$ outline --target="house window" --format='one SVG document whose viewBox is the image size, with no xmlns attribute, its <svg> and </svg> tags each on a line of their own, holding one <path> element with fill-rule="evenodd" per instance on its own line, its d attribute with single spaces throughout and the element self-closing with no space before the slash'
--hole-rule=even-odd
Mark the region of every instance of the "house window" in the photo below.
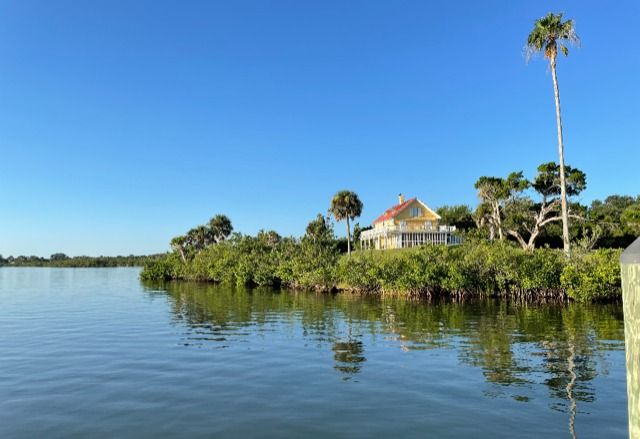
<svg viewBox="0 0 640 439">
<path fill-rule="evenodd" d="M 419 207 L 414 207 L 410 208 L 410 216 L 413 217 L 418 217 L 422 216 L 421 208 Z"/>
<path fill-rule="evenodd" d="M 431 230 L 433 229 L 433 225 L 432 220 L 431 222 L 430 220 L 425 222 L 425 226 L 426 230 Z"/>
</svg>

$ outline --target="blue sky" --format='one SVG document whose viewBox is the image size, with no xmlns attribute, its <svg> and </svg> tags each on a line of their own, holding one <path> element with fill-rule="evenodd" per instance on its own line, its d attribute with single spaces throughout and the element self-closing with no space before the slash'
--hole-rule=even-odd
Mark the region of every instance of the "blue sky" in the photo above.
<svg viewBox="0 0 640 439">
<path fill-rule="evenodd" d="M 575 19 L 582 45 L 559 63 L 567 162 L 586 171 L 589 185 L 580 200 L 586 203 L 612 193 L 639 194 L 640 61 L 636 42 L 640 16 L 639 1 L 455 1 L 451 2 L 313 1 L 47 1 L 7 0 L 0 7 L 0 254 L 135 254 L 167 251 L 169 239 L 219 212 L 228 214 L 239 232 L 254 233 L 262 227 L 297 236 L 318 212 L 325 213 L 332 194 L 343 187 L 357 191 L 366 206 L 359 222 L 366 224 L 396 201 L 398 192 L 418 196 L 432 206 L 476 202 L 473 184 L 480 175 L 505 175 L 516 169 L 532 175 L 538 163 L 557 159 L 556 132 L 551 79 L 546 63 L 541 58 L 525 64 L 522 47 L 535 19 L 553 10 Z"/>
</svg>

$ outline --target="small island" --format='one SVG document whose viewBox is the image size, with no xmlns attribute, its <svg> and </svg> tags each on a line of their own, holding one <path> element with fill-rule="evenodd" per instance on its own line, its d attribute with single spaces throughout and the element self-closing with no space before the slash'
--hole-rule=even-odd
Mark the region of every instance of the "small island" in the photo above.
<svg viewBox="0 0 640 439">
<path fill-rule="evenodd" d="M 405 199 L 403 195 L 369 227 L 350 226 L 361 214 L 364 205 L 356 193 L 345 190 L 338 192 L 330 202 L 327 215 L 320 214 L 308 224 L 303 237 L 284 237 L 272 230 L 264 230 L 253 236 L 234 233 L 230 219 L 224 215 L 216 215 L 205 225 L 198 226 L 171 240 L 172 252 L 146 262 L 140 277 L 145 280 L 179 280 L 202 281 L 241 286 L 268 286 L 321 291 L 431 298 L 499 297 L 524 301 L 618 301 L 621 295 L 619 259 L 622 248 L 628 245 L 640 230 L 640 198 L 613 195 L 602 201 L 597 200 L 587 207 L 569 199 L 573 244 L 569 253 L 562 248 L 560 167 L 553 162 L 540 165 L 531 181 L 525 178 L 523 172 L 513 172 L 506 177 L 482 176 L 475 182 L 479 203 L 474 210 L 465 205 L 444 206 L 434 210 L 418 198 Z M 585 172 L 566 166 L 567 194 L 573 198 L 586 188 Z M 333 220 L 346 223 L 346 237 L 342 239 L 336 237 Z"/>
</svg>

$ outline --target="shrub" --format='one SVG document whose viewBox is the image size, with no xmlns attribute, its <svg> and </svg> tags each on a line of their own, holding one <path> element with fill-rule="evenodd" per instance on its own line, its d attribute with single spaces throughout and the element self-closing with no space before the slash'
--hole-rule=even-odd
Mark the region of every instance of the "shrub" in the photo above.
<svg viewBox="0 0 640 439">
<path fill-rule="evenodd" d="M 141 280 L 160 280 L 164 281 L 176 278 L 176 272 L 175 268 L 180 261 L 178 256 L 174 254 L 167 254 L 155 259 L 146 261 L 141 272 Z"/>
<path fill-rule="evenodd" d="M 561 284 L 569 296 L 579 301 L 600 300 L 619 296 L 621 282 L 619 261 L 621 250 L 611 249 L 600 249 L 572 259 L 564 268 L 561 277 Z"/>
<path fill-rule="evenodd" d="M 355 252 L 352 256 L 340 255 L 334 240 L 323 240 L 281 238 L 271 233 L 262 232 L 255 237 L 238 235 L 227 241 L 210 246 L 189 257 L 185 264 L 175 252 L 146 263 L 141 275 L 143 279 L 165 280 L 170 279 L 200 280 L 245 286 L 285 286 L 329 290 L 338 287 L 343 289 L 371 293 L 391 293 L 421 295 L 433 295 L 437 294 L 507 296 L 531 300 L 554 297 L 564 299 L 566 294 L 578 301 L 605 299 L 620 295 L 619 250 L 599 250 L 566 259 L 561 251 L 543 248 L 527 252 L 511 243 L 471 239 L 456 247 L 428 246 L 397 250 Z"/>
</svg>

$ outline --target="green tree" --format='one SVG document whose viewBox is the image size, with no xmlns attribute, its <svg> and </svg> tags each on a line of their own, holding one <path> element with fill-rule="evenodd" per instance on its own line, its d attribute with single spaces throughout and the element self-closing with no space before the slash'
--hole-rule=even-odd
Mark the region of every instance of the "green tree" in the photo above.
<svg viewBox="0 0 640 439">
<path fill-rule="evenodd" d="M 187 243 L 187 239 L 186 237 L 181 235 L 182 236 L 177 236 L 173 238 L 172 239 L 170 243 L 172 249 L 180 254 L 181 259 L 183 263 L 186 263 L 185 249 L 186 241 Z"/>
<path fill-rule="evenodd" d="M 538 172 L 534 180 L 525 185 L 535 191 L 541 201 L 535 202 L 530 198 L 525 196 L 513 196 L 504 209 L 507 220 L 507 234 L 515 238 L 524 250 L 533 250 L 535 242 L 544 227 L 548 224 L 562 219 L 560 212 L 561 195 L 560 182 L 560 166 L 553 162 L 542 164 L 537 168 Z M 566 180 L 566 195 L 571 196 L 577 195 L 586 188 L 586 175 L 578 169 L 566 166 L 565 170 Z"/>
<path fill-rule="evenodd" d="M 588 210 L 588 219 L 590 224 L 594 227 L 598 227 L 602 229 L 602 235 L 597 243 L 597 247 L 626 247 L 635 239 L 640 231 L 634 228 L 633 214 L 634 206 L 640 206 L 640 197 L 636 198 L 631 196 L 617 195 L 611 195 L 602 200 L 594 200 Z"/>
<path fill-rule="evenodd" d="M 481 215 L 480 223 L 486 224 L 489 229 L 489 239 L 493 241 L 496 232 L 500 240 L 504 240 L 504 228 L 502 222 L 504 208 L 506 204 L 512 197 L 526 189 L 530 183 L 523 176 L 523 172 L 513 172 L 506 178 L 486 176 L 480 177 L 475 184 L 480 201 Z M 479 211 L 476 215 L 480 216 Z"/>
<path fill-rule="evenodd" d="M 51 255 L 50 258 L 53 261 L 60 261 L 65 260 L 70 258 L 65 254 L 63 253 L 55 253 Z"/>
<path fill-rule="evenodd" d="M 548 15 L 537 20 L 527 40 L 527 50 L 528 58 L 535 53 L 542 52 L 545 58 L 549 60 L 553 82 L 556 112 L 557 132 L 559 156 L 561 196 L 561 213 L 563 228 L 563 242 L 564 250 L 567 256 L 570 252 L 569 223 L 566 188 L 564 158 L 564 151 L 559 90 L 556 67 L 558 49 L 562 52 L 564 56 L 568 56 L 567 44 L 572 43 L 578 43 L 579 39 L 575 31 L 573 20 L 562 21 L 562 13 L 558 14 L 549 13 Z"/>
<path fill-rule="evenodd" d="M 356 243 L 360 242 L 360 237 L 362 233 L 373 228 L 372 226 L 362 226 L 358 223 L 357 222 L 354 226 L 353 231 L 353 237 L 354 243 Z M 361 245 L 360 243 L 360 247 L 361 249 Z"/>
<path fill-rule="evenodd" d="M 467 230 L 474 228 L 475 224 L 470 206 L 465 205 L 455 205 L 451 206 L 442 206 L 437 209 L 437 213 L 441 218 L 441 223 L 452 226 L 454 226 L 458 229 Z"/>
<path fill-rule="evenodd" d="M 196 227 L 189 230 L 186 235 L 186 243 L 188 247 L 196 251 L 196 252 L 206 248 L 210 241 L 209 240 L 211 235 L 208 226 L 200 225 Z"/>
<path fill-rule="evenodd" d="M 316 243 L 320 243 L 328 241 L 331 241 L 335 239 L 334 233 L 329 218 L 325 218 L 322 214 L 318 214 L 314 220 L 310 221 L 306 228 L 305 236 L 312 240 L 312 242 Z"/>
<path fill-rule="evenodd" d="M 276 231 L 272 230 L 260 230 L 257 235 L 256 238 L 259 242 L 263 244 L 267 247 L 271 249 L 275 248 L 280 242 L 282 238 Z"/>
<path fill-rule="evenodd" d="M 640 235 L 640 202 L 633 204 L 629 206 L 622 212 L 621 219 L 626 229 L 627 229 L 637 236 Z"/>
<path fill-rule="evenodd" d="M 216 243 L 222 242 L 229 237 L 233 230 L 233 227 L 231 221 L 227 216 L 222 214 L 219 214 L 210 219 L 208 225 L 212 241 Z"/>
<path fill-rule="evenodd" d="M 329 211 L 334 217 L 338 221 L 346 220 L 347 236 L 347 251 L 350 256 L 351 253 L 351 238 L 350 221 L 361 215 L 362 211 L 363 205 L 356 193 L 348 190 L 343 190 L 336 193 L 332 199 Z"/>
</svg>

